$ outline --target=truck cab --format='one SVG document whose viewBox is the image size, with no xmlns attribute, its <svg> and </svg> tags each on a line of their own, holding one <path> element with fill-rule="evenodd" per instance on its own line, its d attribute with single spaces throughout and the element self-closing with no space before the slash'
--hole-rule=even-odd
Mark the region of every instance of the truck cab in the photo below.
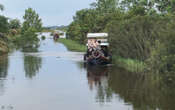
<svg viewBox="0 0 175 110">
<path fill-rule="evenodd" d="M 84 56 L 84 61 L 88 63 L 88 64 L 95 65 L 102 65 L 111 63 L 112 59 L 111 55 L 109 51 L 108 35 L 108 33 L 88 33 L 87 36 L 87 42 L 86 47 L 87 45 L 87 51 Z"/>
</svg>

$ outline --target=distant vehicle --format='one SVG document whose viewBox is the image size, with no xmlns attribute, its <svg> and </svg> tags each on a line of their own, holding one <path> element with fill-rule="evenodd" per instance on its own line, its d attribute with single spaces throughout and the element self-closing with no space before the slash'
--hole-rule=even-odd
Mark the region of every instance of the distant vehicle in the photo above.
<svg viewBox="0 0 175 110">
<path fill-rule="evenodd" d="M 59 33 L 56 33 L 56 31 L 53 35 L 54 40 L 55 40 L 59 39 Z"/>
<path fill-rule="evenodd" d="M 106 33 L 88 33 L 87 36 L 87 51 L 85 55 L 84 56 L 84 60 L 87 64 L 94 65 L 103 65 L 110 64 L 112 61 L 112 57 L 109 51 L 109 45 L 108 41 L 107 37 L 108 39 L 108 34 Z"/>
<path fill-rule="evenodd" d="M 58 30 L 54 30 L 51 34 L 53 36 L 54 40 L 56 40 L 60 38 L 65 38 L 64 34 L 65 35 L 66 34 L 62 31 Z"/>
<path fill-rule="evenodd" d="M 61 34 L 57 31 L 59 30 L 54 30 L 52 34 L 53 36 L 54 41 L 55 40 L 59 39 L 60 35 Z"/>
</svg>

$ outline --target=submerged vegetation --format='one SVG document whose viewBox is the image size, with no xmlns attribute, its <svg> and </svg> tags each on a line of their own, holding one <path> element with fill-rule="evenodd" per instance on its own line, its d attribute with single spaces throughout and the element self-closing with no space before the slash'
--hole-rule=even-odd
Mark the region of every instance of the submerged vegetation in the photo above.
<svg viewBox="0 0 175 110">
<path fill-rule="evenodd" d="M 173 31 L 175 26 L 174 11 L 175 5 L 173 1 L 165 1 L 163 2 L 159 0 L 154 1 L 142 0 L 140 1 L 136 0 L 132 1 L 128 0 L 95 0 L 97 1 L 91 4 L 91 8 L 78 11 L 74 17 L 74 21 L 70 24 L 68 28 L 67 33 L 68 38 L 76 41 L 85 45 L 87 33 L 100 32 L 105 32 L 109 33 L 109 40 L 113 56 L 119 56 L 117 57 L 113 57 L 113 60 L 118 63 L 119 61 L 123 62 L 122 66 L 129 65 L 135 65 L 134 67 L 138 65 L 139 70 L 147 71 L 155 73 L 162 73 L 166 74 L 175 72 L 175 53 L 174 49 L 175 45 L 175 32 Z"/>
</svg>

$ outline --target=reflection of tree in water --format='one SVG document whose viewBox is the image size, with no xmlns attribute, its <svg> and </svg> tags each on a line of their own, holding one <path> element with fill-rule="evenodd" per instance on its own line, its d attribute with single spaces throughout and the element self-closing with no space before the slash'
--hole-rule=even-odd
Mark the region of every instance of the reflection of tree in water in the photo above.
<svg viewBox="0 0 175 110">
<path fill-rule="evenodd" d="M 36 76 L 36 75 L 39 71 L 42 65 L 42 58 L 34 56 L 24 56 L 24 70 L 25 68 L 26 77 L 32 78 Z"/>
<path fill-rule="evenodd" d="M 8 56 L 6 55 L 2 55 L 4 56 L 0 56 L 0 78 L 6 78 L 7 77 L 8 67 Z"/>
<path fill-rule="evenodd" d="M 108 79 L 108 68 L 106 67 L 101 68 L 99 67 L 87 67 L 87 74 L 88 82 L 90 90 L 94 90 L 95 89 L 97 90 L 97 94 L 96 98 L 97 102 L 103 103 L 104 102 L 110 102 L 112 94 L 112 93 L 108 87 L 107 83 Z"/>
<path fill-rule="evenodd" d="M 22 52 L 38 52 L 38 50 L 39 44 L 34 47 L 24 47 L 22 48 Z"/>
<path fill-rule="evenodd" d="M 8 61 L 8 55 L 2 55 L 4 56 L 0 56 L 0 94 L 1 96 L 4 92 L 4 82 L 6 79 L 8 72 L 8 66 L 9 68 Z"/>
<path fill-rule="evenodd" d="M 42 58 L 41 57 L 29 55 L 30 56 L 26 55 L 24 57 L 24 68 L 26 76 L 26 77 L 31 78 L 35 77 L 36 75 L 39 71 L 42 65 Z M 30 52 L 37 53 L 38 51 L 39 44 L 37 45 L 33 47 L 34 46 L 30 47 L 23 47 L 22 50 L 24 52 Z"/>
<path fill-rule="evenodd" d="M 175 89 L 173 88 L 168 88 L 165 86 L 163 85 L 166 84 L 162 81 L 160 76 L 151 74 L 145 74 L 139 73 L 141 74 L 130 73 L 121 69 L 115 70 L 117 69 L 112 69 L 110 75 L 108 82 L 108 85 L 111 89 L 113 93 L 119 94 L 119 95 L 126 103 L 130 103 L 132 104 L 134 109 L 137 110 L 159 110 L 157 109 L 164 110 L 174 110 L 175 108 L 174 101 L 175 103 Z"/>
<path fill-rule="evenodd" d="M 174 110 L 175 108 L 175 103 L 174 105 L 175 99 L 175 85 L 171 85 L 174 83 L 169 83 L 173 81 L 172 80 L 170 81 L 166 79 L 168 78 L 162 78 L 162 76 L 158 75 L 149 74 L 149 73 L 145 74 L 139 73 L 131 73 L 124 70 L 123 69 L 111 68 L 110 69 L 102 68 L 90 67 L 92 68 L 87 68 L 87 76 L 90 90 L 97 90 L 97 96 L 96 98 L 98 102 L 103 103 L 111 101 L 112 98 L 116 98 L 114 94 L 120 95 L 118 96 L 122 99 L 123 99 L 126 104 L 132 104 L 134 110 Z"/>
</svg>

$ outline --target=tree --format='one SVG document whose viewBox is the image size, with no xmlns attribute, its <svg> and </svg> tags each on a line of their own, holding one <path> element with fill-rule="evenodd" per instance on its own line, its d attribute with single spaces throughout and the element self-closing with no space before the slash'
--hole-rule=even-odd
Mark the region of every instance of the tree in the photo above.
<svg viewBox="0 0 175 110">
<path fill-rule="evenodd" d="M 153 11 L 155 4 L 156 3 L 155 0 L 123 0 L 120 5 L 121 5 L 121 6 L 124 10 L 128 10 L 133 9 L 137 11 L 139 10 L 137 9 L 139 9 L 143 10 L 144 8 L 145 12 L 146 12 L 150 13 L 148 12 Z"/>
<path fill-rule="evenodd" d="M 17 19 L 13 19 L 11 20 L 10 20 L 9 24 L 9 28 L 12 29 L 19 29 L 21 25 L 19 20 Z"/>
<path fill-rule="evenodd" d="M 156 1 L 158 10 L 163 13 L 168 13 L 166 12 L 173 13 L 175 10 L 175 1 L 173 0 L 154 0 Z"/>
<path fill-rule="evenodd" d="M 4 10 L 4 6 L 1 4 L 0 5 L 0 11 L 3 11 Z"/>
<path fill-rule="evenodd" d="M 36 32 L 40 32 L 42 29 L 42 24 L 41 19 L 40 19 L 38 14 L 31 8 L 29 8 L 25 10 L 25 15 L 23 16 L 24 20 L 22 27 L 21 31 L 22 29 L 21 36 L 22 34 L 20 41 L 21 41 L 20 44 L 22 46 L 25 48 L 32 47 L 30 48 L 37 47 L 38 47 L 39 38 L 38 40 Z"/>
<path fill-rule="evenodd" d="M 4 16 L 0 16 L 0 33 L 6 33 L 8 31 L 8 27 L 9 23 L 8 25 L 8 19 Z"/>
<path fill-rule="evenodd" d="M 113 13 L 116 12 L 117 12 L 117 6 L 118 0 L 97 0 L 97 1 L 91 4 L 91 8 L 89 9 L 83 9 L 79 11 L 77 11 L 75 16 L 74 17 L 74 21 L 71 23 L 67 32 L 67 34 L 69 37 L 70 38 L 79 41 L 81 43 L 85 43 L 86 41 L 86 37 L 87 33 L 92 32 L 104 32 L 105 27 L 109 21 L 113 18 Z"/>
<path fill-rule="evenodd" d="M 133 8 L 141 7 L 145 8 L 145 11 L 149 13 L 148 14 L 151 12 L 155 12 L 156 9 L 160 11 L 158 12 L 165 13 L 174 13 L 175 9 L 175 0 L 122 0 L 121 4 L 120 4 L 123 9 L 125 10 L 129 10 Z"/>
<path fill-rule="evenodd" d="M 22 33 L 24 33 L 24 32 L 29 30 L 27 29 L 34 28 L 31 30 L 36 30 L 33 32 L 40 32 L 42 29 L 42 21 L 39 17 L 39 15 L 31 8 L 29 8 L 25 10 L 25 14 L 24 17 L 23 15 L 24 21 L 22 28 Z"/>
<path fill-rule="evenodd" d="M 106 13 L 113 12 L 118 6 L 119 0 L 95 0 L 97 1 L 91 4 L 92 8 L 96 8 L 100 13 Z"/>
</svg>

